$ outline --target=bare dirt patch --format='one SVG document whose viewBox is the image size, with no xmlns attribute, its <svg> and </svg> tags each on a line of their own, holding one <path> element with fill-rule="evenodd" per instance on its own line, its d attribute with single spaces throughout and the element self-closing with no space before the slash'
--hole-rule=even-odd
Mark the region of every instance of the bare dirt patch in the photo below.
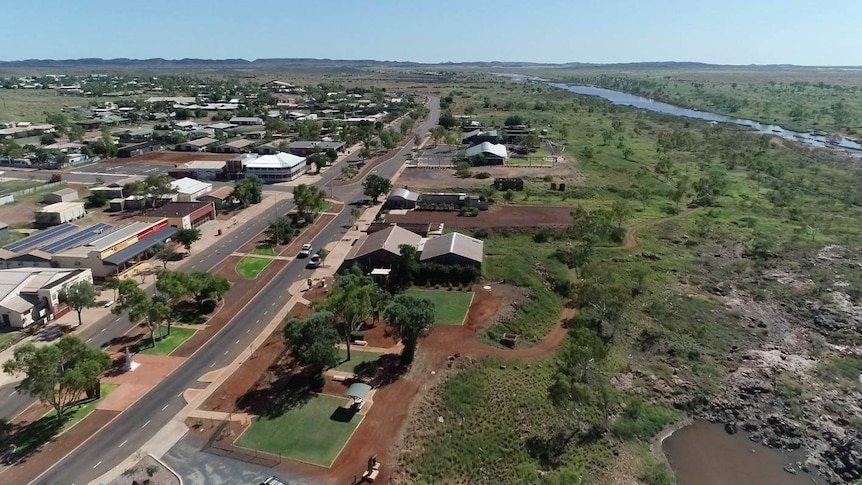
<svg viewBox="0 0 862 485">
<path fill-rule="evenodd" d="M 162 162 L 167 166 L 173 166 L 173 164 L 184 163 L 197 160 L 206 160 L 227 161 L 237 156 L 234 154 L 221 154 L 201 152 L 186 152 L 164 151 L 160 151 L 143 154 L 138 156 L 120 159 L 113 159 L 109 161 L 121 163 Z"/>
<path fill-rule="evenodd" d="M 544 227 L 561 228 L 568 227 L 571 223 L 571 207 L 541 207 L 493 205 L 486 211 L 480 211 L 477 217 L 463 217 L 453 211 L 427 211 L 415 210 L 403 215 L 394 215 L 390 214 L 385 217 L 385 222 L 389 223 L 408 224 L 414 223 L 427 224 L 442 223 L 447 227 L 466 229 L 487 228 L 535 228 Z"/>
<path fill-rule="evenodd" d="M 125 471 L 118 477 L 109 483 L 113 485 L 125 485 L 131 483 L 136 483 L 154 485 L 180 485 L 180 480 L 172 473 L 160 463 L 150 456 L 145 456 L 133 467 Z"/>
<path fill-rule="evenodd" d="M 484 172 L 488 173 L 490 177 L 486 179 L 468 178 L 460 178 L 455 175 L 455 170 L 451 168 L 419 168 L 411 167 L 403 171 L 401 175 L 393 185 L 398 186 L 406 186 L 413 190 L 435 190 L 455 188 L 468 188 L 489 187 L 492 183 L 494 178 L 507 178 L 518 177 L 528 179 L 540 179 L 549 175 L 557 182 L 563 182 L 570 185 L 580 185 L 585 181 L 582 173 L 574 168 L 573 164 L 566 162 L 561 162 L 551 167 L 492 166 L 476 167 L 471 170 L 475 173 Z"/>
</svg>

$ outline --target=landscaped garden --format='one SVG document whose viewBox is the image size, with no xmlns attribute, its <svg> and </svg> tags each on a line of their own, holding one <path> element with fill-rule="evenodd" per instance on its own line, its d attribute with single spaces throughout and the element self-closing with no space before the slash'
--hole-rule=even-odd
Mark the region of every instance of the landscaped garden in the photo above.
<svg viewBox="0 0 862 485">
<path fill-rule="evenodd" d="M 265 268 L 271 264 L 272 259 L 252 256 L 244 256 L 239 262 L 236 267 L 236 271 L 239 276 L 246 279 L 255 279 Z"/>
<path fill-rule="evenodd" d="M 410 289 L 405 292 L 415 297 L 429 300 L 434 304 L 435 312 L 435 324 L 448 325 L 462 325 L 465 319 L 473 296 L 472 292 L 453 291 L 418 289 Z"/>
<path fill-rule="evenodd" d="M 361 416 L 348 409 L 351 403 L 349 399 L 320 394 L 316 394 L 308 401 L 293 408 L 274 418 L 260 417 L 255 418 L 251 425 L 238 439 L 238 445 L 280 455 L 287 458 L 326 467 L 330 466 L 362 420 Z"/>
</svg>

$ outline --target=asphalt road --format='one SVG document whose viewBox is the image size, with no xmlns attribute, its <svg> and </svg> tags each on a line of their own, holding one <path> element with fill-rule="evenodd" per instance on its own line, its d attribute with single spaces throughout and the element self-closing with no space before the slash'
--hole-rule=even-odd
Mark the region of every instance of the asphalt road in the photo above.
<svg viewBox="0 0 862 485">
<path fill-rule="evenodd" d="M 181 395 L 186 388 L 198 386 L 197 379 L 206 372 L 226 365 L 243 352 L 251 352 L 249 345 L 266 326 L 274 313 L 290 299 L 287 290 L 293 282 L 309 277 L 303 260 L 294 260 L 274 278 L 272 282 L 249 302 L 213 339 L 186 360 L 183 365 L 132 406 L 121 414 L 88 442 L 64 458 L 57 457 L 58 461 L 32 484 L 83 484 L 105 473 L 143 445 L 180 410 L 186 405 Z M 263 230 L 267 221 L 262 219 L 246 224 L 241 235 L 229 235 L 192 265 L 183 270 L 204 270 L 217 264 L 225 255 L 229 254 Z M 311 241 L 316 248 L 342 238 L 350 222 L 350 210 L 342 210 L 328 226 Z M 377 167 L 370 172 L 390 179 L 405 161 L 413 146 L 412 138 L 393 158 Z M 361 180 L 351 184 L 333 188 L 334 196 L 349 204 L 363 200 Z M 438 98 L 431 98 L 430 105 L 431 112 L 425 122 L 419 125 L 415 131 L 423 135 L 435 124 L 439 115 Z M 341 172 L 330 169 L 317 184 L 322 187 Z M 283 201 L 279 206 L 287 207 L 288 203 Z M 90 327 L 95 329 L 105 322 Z"/>
</svg>

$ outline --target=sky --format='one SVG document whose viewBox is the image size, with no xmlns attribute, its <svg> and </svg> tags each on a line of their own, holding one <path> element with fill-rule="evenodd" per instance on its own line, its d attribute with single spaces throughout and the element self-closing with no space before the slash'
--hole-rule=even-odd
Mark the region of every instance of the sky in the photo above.
<svg viewBox="0 0 862 485">
<path fill-rule="evenodd" d="M 3 2 L 0 15 L 4 41 L 0 47 L 0 60 L 96 58 L 195 58 L 218 59 L 300 58 L 367 59 L 426 62 L 501 61 L 615 63 L 657 61 L 690 61 L 723 64 L 862 65 L 862 0 L 488 0 L 481 2 L 446 0 L 183 0 L 32 0 Z"/>
</svg>

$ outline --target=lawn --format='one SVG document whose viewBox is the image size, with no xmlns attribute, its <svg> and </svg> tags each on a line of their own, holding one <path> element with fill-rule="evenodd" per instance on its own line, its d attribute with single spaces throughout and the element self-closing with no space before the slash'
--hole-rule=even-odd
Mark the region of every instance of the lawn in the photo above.
<svg viewBox="0 0 862 485">
<path fill-rule="evenodd" d="M 197 331 L 193 329 L 172 327 L 170 335 L 164 335 L 162 339 L 156 338 L 156 347 L 152 347 L 150 337 L 147 335 L 131 348 L 132 353 L 139 353 L 153 355 L 169 355 L 185 341 L 191 337 Z M 163 328 L 163 332 L 168 331 Z"/>
<path fill-rule="evenodd" d="M 0 352 L 10 347 L 25 337 L 24 333 L 19 331 L 9 330 L 8 331 L 0 332 Z"/>
<path fill-rule="evenodd" d="M 34 187 L 45 185 L 45 181 L 41 180 L 8 180 L 0 183 L 0 195 L 10 194 L 10 193 Z"/>
<path fill-rule="evenodd" d="M 13 435 L 12 441 L 17 448 L 16 457 L 25 457 L 55 436 L 67 430 L 80 421 L 94 410 L 100 401 L 109 395 L 118 386 L 114 384 L 101 383 L 101 398 L 97 400 L 84 401 L 67 409 L 65 423 L 58 429 L 56 425 L 56 413 L 53 409 L 39 420 L 28 425 Z"/>
<path fill-rule="evenodd" d="M 362 418 L 340 407 L 349 405 L 351 400 L 332 396 L 318 394 L 305 403 L 286 412 L 275 418 L 256 417 L 250 427 L 240 436 L 237 445 L 281 455 L 288 458 L 321 466 L 329 467 L 361 421 Z"/>
<path fill-rule="evenodd" d="M 249 256 L 245 256 L 240 260 L 236 267 L 236 271 L 239 276 L 246 279 L 255 279 L 272 261 L 273 259 Z"/>
<path fill-rule="evenodd" d="M 351 360 L 347 361 L 347 354 L 346 349 L 339 349 L 338 358 L 339 364 L 332 369 L 339 371 L 357 373 L 356 368 L 362 365 L 370 362 L 374 362 L 381 358 L 384 354 L 357 350 L 357 347 L 353 346 L 351 349 Z"/>
<path fill-rule="evenodd" d="M 276 252 L 271 245 L 261 245 L 252 250 L 252 254 L 264 256 L 277 256 Z"/>
<path fill-rule="evenodd" d="M 467 314 L 473 296 L 472 292 L 450 291 L 415 289 L 410 289 L 406 293 L 416 297 L 428 299 L 434 303 L 435 309 L 435 323 L 443 325 L 462 325 Z"/>
</svg>

